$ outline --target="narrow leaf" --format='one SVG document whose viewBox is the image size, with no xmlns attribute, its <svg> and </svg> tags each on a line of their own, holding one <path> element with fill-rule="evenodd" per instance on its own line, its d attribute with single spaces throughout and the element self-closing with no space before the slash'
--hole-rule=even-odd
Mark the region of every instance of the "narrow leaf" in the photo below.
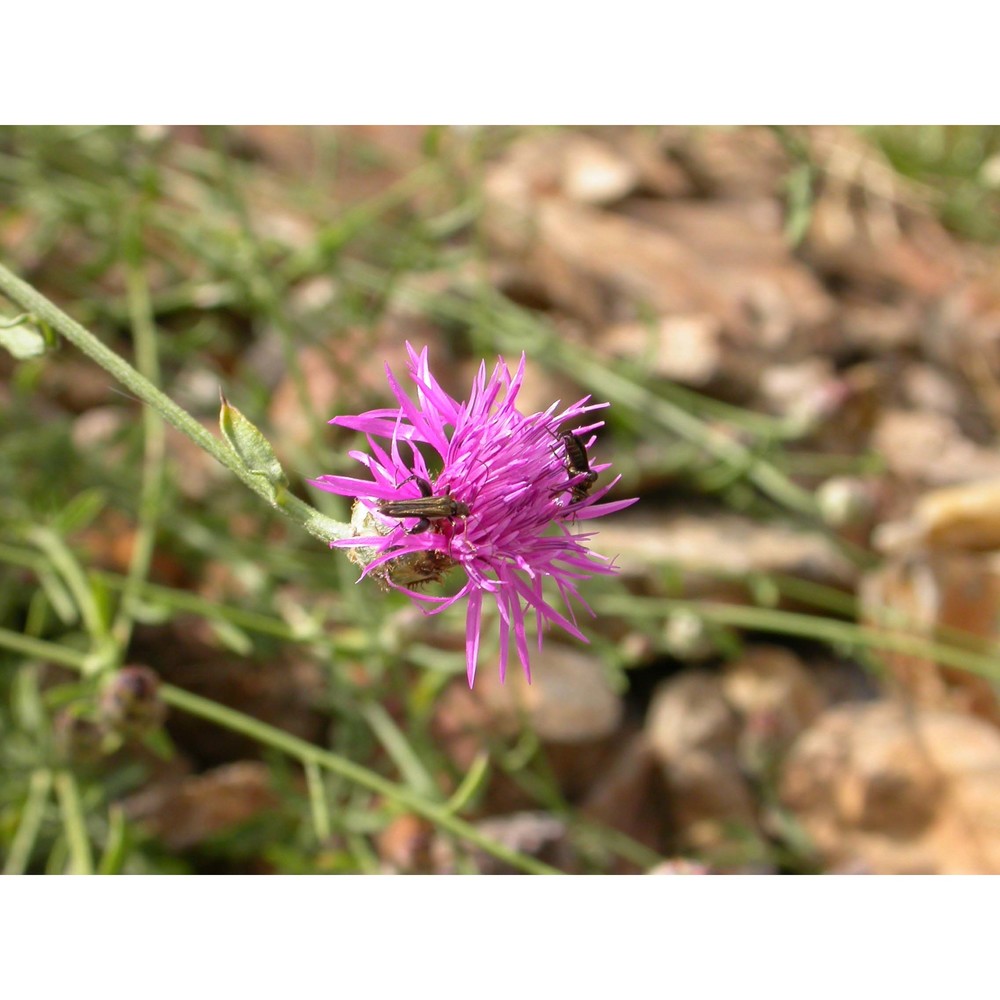
<svg viewBox="0 0 1000 1000">
<path fill-rule="evenodd" d="M 260 476 L 273 485 L 283 487 L 287 486 L 288 481 L 271 445 L 257 427 L 236 408 L 229 403 L 225 396 L 220 394 L 222 403 L 220 411 L 220 424 L 221 430 L 228 443 L 247 469 L 252 473 Z"/>
</svg>

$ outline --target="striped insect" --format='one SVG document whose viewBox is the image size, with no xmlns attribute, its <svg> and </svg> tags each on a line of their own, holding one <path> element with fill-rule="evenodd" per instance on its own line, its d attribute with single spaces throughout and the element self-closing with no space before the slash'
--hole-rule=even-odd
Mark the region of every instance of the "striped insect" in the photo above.
<svg viewBox="0 0 1000 1000">
<path fill-rule="evenodd" d="M 567 488 L 571 491 L 573 502 L 579 502 L 586 498 L 599 475 L 591 469 L 586 448 L 579 436 L 569 431 L 556 435 L 563 445 L 565 468 L 570 478 L 568 482 L 556 492 L 561 492 Z"/>
<path fill-rule="evenodd" d="M 410 517 L 418 519 L 418 523 L 407 533 L 416 534 L 427 531 L 434 520 L 464 517 L 470 513 L 469 505 L 455 499 L 448 494 L 435 497 L 432 484 L 421 476 L 413 474 L 399 486 L 411 481 L 416 482 L 421 493 L 420 497 L 397 500 L 377 500 L 376 505 L 379 512 L 384 515 L 401 519 Z"/>
</svg>

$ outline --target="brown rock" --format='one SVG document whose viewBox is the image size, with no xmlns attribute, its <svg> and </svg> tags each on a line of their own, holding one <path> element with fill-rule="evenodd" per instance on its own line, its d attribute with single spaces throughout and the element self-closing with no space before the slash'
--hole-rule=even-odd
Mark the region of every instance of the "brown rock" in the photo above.
<svg viewBox="0 0 1000 1000">
<path fill-rule="evenodd" d="M 812 207 L 811 224 L 803 247 L 805 255 L 821 270 L 838 276 L 855 288 L 876 297 L 885 293 L 904 291 L 926 301 L 942 294 L 955 282 L 959 264 L 959 251 L 935 216 L 924 191 L 909 183 L 890 165 L 875 145 L 846 129 L 827 129 L 813 131 L 813 154 L 820 165 L 823 178 Z"/>
<path fill-rule="evenodd" d="M 486 195 L 494 202 L 524 211 L 537 198 L 559 192 L 571 200 L 593 204 L 604 204 L 619 200 L 633 189 L 639 178 L 639 171 L 627 151 L 620 151 L 615 142 L 599 136 L 564 129 L 525 135 L 511 144 L 501 159 L 492 165 L 485 182 Z"/>
<path fill-rule="evenodd" d="M 587 135 L 576 133 L 564 133 L 565 139 L 562 159 L 561 186 L 567 197 L 573 200 L 593 204 L 607 204 L 620 200 L 633 189 L 638 179 L 638 172 L 629 159 L 617 152 L 614 146 Z"/>
<path fill-rule="evenodd" d="M 529 685 L 518 664 L 514 663 L 504 684 L 494 670 L 484 669 L 476 681 L 476 691 L 495 719 L 507 721 L 512 727 L 520 727 L 526 717 L 541 739 L 548 743 L 577 744 L 603 740 L 617 731 L 624 715 L 621 696 L 611 687 L 601 662 L 585 651 L 550 642 L 533 658 L 532 681 Z"/>
<path fill-rule="evenodd" d="M 859 590 L 862 616 L 867 622 L 893 630 L 902 630 L 932 639 L 943 629 L 954 629 L 971 638 L 996 641 L 1000 607 L 1000 563 L 996 554 L 979 554 L 964 552 L 919 551 L 894 557 L 865 577 Z M 1000 726 L 1000 705 L 993 682 L 968 670 L 942 665 L 930 658 L 888 651 L 880 654 L 897 689 L 917 705 L 971 712 Z"/>
<path fill-rule="evenodd" d="M 1000 478 L 936 490 L 924 494 L 917 500 L 910 520 L 893 529 L 893 535 L 883 531 L 883 538 L 905 539 L 910 550 L 925 547 L 948 550 L 977 552 L 1000 549 Z"/>
<path fill-rule="evenodd" d="M 917 342 L 924 315 L 917 302 L 904 300 L 888 305 L 877 301 L 839 302 L 839 331 L 846 345 L 867 352 L 881 353 L 911 347 Z"/>
<path fill-rule="evenodd" d="M 646 720 L 646 736 L 654 758 L 658 761 L 668 788 L 672 816 L 682 846 L 701 854 L 714 854 L 733 847 L 734 830 L 756 832 L 755 806 L 749 785 L 742 773 L 736 750 L 741 720 L 724 696 L 719 679 L 705 671 L 688 671 L 663 684 L 655 694 Z"/>
<path fill-rule="evenodd" d="M 710 867 L 701 862 L 686 858 L 672 858 L 658 864 L 648 871 L 647 875 L 668 876 L 693 875 L 706 875 L 712 873 Z"/>
<path fill-rule="evenodd" d="M 507 740 L 529 729 L 544 743 L 547 763 L 562 792 L 570 799 L 586 795 L 593 787 L 596 775 L 604 772 L 613 759 L 624 713 L 621 697 L 609 684 L 603 666 L 587 652 L 550 642 L 532 660 L 532 684 L 527 683 L 517 664 L 512 664 L 505 683 L 501 683 L 495 669 L 482 661 L 474 690 L 469 690 L 463 678 L 450 685 L 438 703 L 434 718 L 435 739 L 461 772 L 469 768 L 478 754 L 493 744 L 498 736 Z M 480 806 L 487 812 L 512 812 L 531 806 L 532 796 L 500 770 L 493 775 Z"/>
<path fill-rule="evenodd" d="M 775 197 L 744 200 L 706 201 L 700 200 L 672 201 L 631 199 L 624 208 L 628 215 L 670 235 L 695 254 L 712 279 L 718 292 L 750 321 L 749 331 L 753 345 L 782 350 L 783 356 L 811 354 L 818 344 L 805 334 L 829 323 L 835 312 L 835 301 L 806 266 L 794 258 L 783 230 L 783 210 Z"/>
<path fill-rule="evenodd" d="M 651 325 L 635 322 L 615 324 L 604 331 L 599 340 L 598 347 L 613 357 L 642 364 L 645 370 L 659 377 L 695 386 L 704 385 L 718 375 L 722 360 L 721 324 L 711 315 L 698 315 L 663 317 Z"/>
<path fill-rule="evenodd" d="M 640 733 L 625 741 L 604 770 L 594 776 L 581 804 L 581 811 L 591 820 L 619 831 L 653 850 L 660 851 L 666 842 L 669 830 L 668 805 L 662 778 L 645 736 Z"/>
<path fill-rule="evenodd" d="M 993 449 L 978 446 L 963 436 L 954 420 L 940 413 L 896 410 L 887 410 L 880 418 L 874 432 L 873 447 L 884 459 L 890 471 L 897 476 L 935 486 L 939 486 L 1000 477 L 1000 455 Z"/>
<path fill-rule="evenodd" d="M 539 240 L 548 245 L 576 268 L 585 279 L 601 281 L 621 297 L 645 302 L 662 313 L 698 314 L 707 312 L 720 318 L 728 328 L 740 327 L 739 311 L 726 300 L 709 266 L 679 239 L 654 227 L 632 219 L 555 199 L 547 199 L 537 204 L 535 216 Z"/>
<path fill-rule="evenodd" d="M 550 260 L 547 271 L 560 276 L 552 261 L 558 260 L 563 274 L 550 298 L 573 300 L 564 290 L 573 285 L 572 275 L 579 290 L 598 285 L 610 295 L 646 302 L 662 313 L 711 313 L 722 317 L 728 308 L 713 287 L 713 277 L 697 256 L 671 235 L 637 221 L 572 200 L 562 194 L 561 157 L 552 153 L 566 142 L 564 137 L 559 134 L 543 137 L 529 137 L 512 147 L 504 159 L 494 166 L 484 182 L 487 204 L 484 228 L 495 246 L 517 259 L 544 251 Z M 734 313 L 727 318 L 735 323 L 739 317 Z"/>
<path fill-rule="evenodd" d="M 648 131 L 625 128 L 615 134 L 615 149 L 628 158 L 638 175 L 638 185 L 641 190 L 668 199 L 673 199 L 693 196 L 696 192 L 691 179 L 680 165 L 666 154 L 661 136 Z"/>
<path fill-rule="evenodd" d="M 394 818 L 379 834 L 377 838 L 379 853 L 387 873 L 420 873 L 432 871 L 431 846 L 434 839 L 434 826 L 423 818 L 411 813 L 404 813 Z"/>
<path fill-rule="evenodd" d="M 962 402 L 988 412 L 994 428 L 1000 418 L 1000 288 L 995 261 L 989 260 L 980 276 L 968 278 L 954 287 L 938 303 L 922 327 L 922 347 L 929 360 L 962 376 L 963 390 L 967 384 L 974 392 L 965 392 Z"/>
<path fill-rule="evenodd" d="M 94 406 L 81 414 L 73 421 L 71 435 L 73 444 L 80 452 L 89 454 L 111 466 L 120 464 L 127 457 L 127 450 L 125 429 L 134 425 L 134 417 L 120 405 Z"/>
<path fill-rule="evenodd" d="M 166 427 L 166 446 L 171 480 L 185 497 L 196 500 L 203 500 L 213 488 L 223 484 L 226 489 L 231 488 L 232 474 L 220 464 L 202 448 L 185 435 L 170 426 Z M 205 428 L 214 436 L 218 431 L 218 421 L 214 420 Z"/>
<path fill-rule="evenodd" d="M 436 703 L 433 721 L 433 731 L 435 742 L 462 773 L 466 772 L 473 764 L 478 754 L 484 749 L 488 738 L 495 730 L 495 718 L 481 698 L 477 696 L 476 689 L 471 690 L 459 679 L 447 687 Z"/>
<path fill-rule="evenodd" d="M 852 584 L 856 576 L 856 569 L 842 557 L 827 538 L 818 533 L 799 530 L 779 523 L 769 524 L 735 514 L 645 511 L 627 512 L 600 524 L 594 547 L 603 553 L 615 555 L 623 576 L 642 579 L 653 569 L 671 568 L 684 577 L 684 594 L 735 595 L 744 591 L 725 584 L 725 576 L 743 578 L 753 572 L 790 573 L 833 585 L 846 586 Z"/>
<path fill-rule="evenodd" d="M 745 726 L 742 742 L 750 741 L 752 745 L 747 748 L 755 753 L 762 751 L 771 756 L 782 752 L 823 709 L 827 699 L 819 683 L 794 653 L 780 646 L 760 645 L 750 647 L 737 659 L 726 665 L 722 678 L 722 691 L 726 699 L 741 715 Z"/>
<path fill-rule="evenodd" d="M 64 354 L 51 363 L 44 365 L 39 372 L 39 389 L 45 398 L 56 401 L 67 410 L 74 413 L 82 413 L 92 408 L 106 406 L 121 399 L 114 380 L 111 376 L 88 359 L 73 355 Z"/>
<path fill-rule="evenodd" d="M 741 127 L 729 129 L 689 127 L 667 131 L 664 137 L 666 144 L 674 158 L 681 163 L 701 194 L 737 199 L 774 193 L 787 175 L 790 161 L 773 131 L 757 127 Z"/>
<path fill-rule="evenodd" d="M 978 719 L 955 713 L 908 708 L 890 701 L 869 704 L 850 704 L 827 710 L 797 741 L 783 767 L 780 798 L 802 824 L 831 869 L 846 870 L 855 866 L 878 873 L 1000 873 L 1000 732 Z"/>
<path fill-rule="evenodd" d="M 242 761 L 220 767 L 200 775 L 187 777 L 176 783 L 153 785 L 129 797 L 124 803 L 126 815 L 171 850 L 180 851 L 199 845 L 209 838 L 227 833 L 277 806 L 278 800 L 270 785 L 268 768 L 263 763 Z"/>
<path fill-rule="evenodd" d="M 920 410 L 928 410 L 954 417 L 958 416 L 962 407 L 962 392 L 955 380 L 948 377 L 931 365 L 914 363 L 907 365 L 903 373 L 902 388 L 907 403 L 914 408 Z"/>
<path fill-rule="evenodd" d="M 210 628 L 205 623 L 181 619 L 167 626 L 143 626 L 136 630 L 130 655 L 154 668 L 162 680 L 230 707 L 313 743 L 322 738 L 326 723 L 318 707 L 326 689 L 320 668 L 303 654 L 292 651 L 283 661 L 263 662 L 226 651 L 213 642 Z M 173 712 L 167 724 L 168 733 L 181 748 L 202 763 L 219 763 L 257 755 L 261 750 L 254 740 L 182 712 Z"/>
<path fill-rule="evenodd" d="M 844 420 L 842 412 L 852 395 L 852 388 L 842 377 L 836 374 L 830 361 L 824 358 L 815 357 L 790 364 L 770 364 L 760 375 L 759 398 L 768 409 L 805 430 L 811 431 L 834 420 L 839 424 Z"/>
</svg>

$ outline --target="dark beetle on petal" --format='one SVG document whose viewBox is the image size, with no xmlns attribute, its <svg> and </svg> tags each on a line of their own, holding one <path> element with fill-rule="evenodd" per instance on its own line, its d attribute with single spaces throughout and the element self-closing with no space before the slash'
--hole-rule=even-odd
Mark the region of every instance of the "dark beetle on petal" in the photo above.
<svg viewBox="0 0 1000 1000">
<path fill-rule="evenodd" d="M 567 486 L 571 491 L 574 502 L 579 502 L 586 498 L 598 477 L 597 472 L 591 470 L 586 448 L 579 437 L 574 432 L 562 432 L 558 436 L 564 447 L 565 461 L 565 468 L 570 477 L 570 481 Z"/>
<path fill-rule="evenodd" d="M 421 497 L 398 500 L 376 500 L 376 507 L 381 514 L 391 517 L 400 518 L 413 517 L 419 519 L 418 524 L 408 533 L 415 534 L 429 530 L 432 520 L 467 516 L 470 512 L 468 505 L 448 495 L 438 497 L 433 495 L 433 487 L 429 481 L 415 474 L 404 482 L 416 481 L 421 493 Z"/>
</svg>

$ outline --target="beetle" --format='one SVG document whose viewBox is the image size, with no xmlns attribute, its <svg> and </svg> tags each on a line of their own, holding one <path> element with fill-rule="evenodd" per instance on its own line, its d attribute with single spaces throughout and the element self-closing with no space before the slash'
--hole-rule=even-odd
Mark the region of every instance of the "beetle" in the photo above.
<svg viewBox="0 0 1000 1000">
<path fill-rule="evenodd" d="M 415 474 L 399 485 L 415 480 L 421 493 L 421 497 L 398 500 L 378 500 L 375 505 L 380 513 L 390 517 L 403 518 L 410 517 L 419 518 L 417 525 L 408 532 L 412 534 L 422 533 L 430 528 L 433 520 L 467 516 L 470 512 L 468 505 L 455 499 L 448 494 L 440 497 L 434 495 L 432 483 L 420 476 Z"/>
<path fill-rule="evenodd" d="M 599 475 L 591 469 L 586 448 L 579 436 L 572 432 L 566 431 L 556 435 L 563 445 L 565 468 L 570 477 L 570 481 L 556 492 L 562 492 L 569 487 L 574 502 L 579 502 L 586 498 Z"/>
</svg>

